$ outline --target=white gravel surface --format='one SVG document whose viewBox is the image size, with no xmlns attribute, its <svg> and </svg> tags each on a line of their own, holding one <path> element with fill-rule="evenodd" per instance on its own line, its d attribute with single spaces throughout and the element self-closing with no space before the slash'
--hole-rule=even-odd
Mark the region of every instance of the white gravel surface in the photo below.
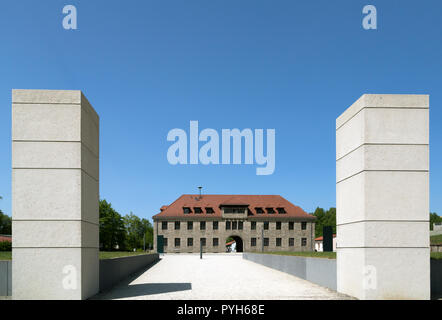
<svg viewBox="0 0 442 320">
<path fill-rule="evenodd" d="M 95 297 L 95 299 L 143 299 L 147 300 L 168 299 L 177 299 L 181 300 L 194 299 L 210 300 L 215 299 L 242 299 L 246 300 L 289 299 L 349 299 L 349 297 L 299 278 L 243 259 L 241 254 L 205 254 L 201 260 L 198 254 L 166 254 L 161 256 L 161 260 L 152 267 L 119 284 L 110 291 Z"/>
</svg>

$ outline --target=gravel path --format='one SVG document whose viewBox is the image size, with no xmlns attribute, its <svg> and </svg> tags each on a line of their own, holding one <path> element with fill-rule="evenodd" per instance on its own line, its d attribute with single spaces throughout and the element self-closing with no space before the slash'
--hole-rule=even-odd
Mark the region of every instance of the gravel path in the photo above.
<svg viewBox="0 0 442 320">
<path fill-rule="evenodd" d="M 198 254 L 167 254 L 162 256 L 160 261 L 149 269 L 121 283 L 108 292 L 94 297 L 96 299 L 144 299 L 148 300 L 163 299 L 202 299 L 206 300 L 217 299 L 242 299 L 246 300 L 285 299 L 348 299 L 349 297 L 288 274 L 242 259 L 242 254 L 205 254 L 201 261 Z"/>
</svg>

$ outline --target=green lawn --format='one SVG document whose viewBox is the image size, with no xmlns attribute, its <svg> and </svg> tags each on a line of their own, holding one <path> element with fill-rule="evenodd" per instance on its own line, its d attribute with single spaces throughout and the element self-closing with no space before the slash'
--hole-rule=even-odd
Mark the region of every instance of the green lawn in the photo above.
<svg viewBox="0 0 442 320">
<path fill-rule="evenodd" d="M 284 252 L 265 252 L 262 254 L 267 254 L 284 255 L 297 256 L 308 257 L 321 258 L 332 259 L 336 259 L 336 252 L 286 252 L 282 251 Z"/>
<path fill-rule="evenodd" d="M 442 252 L 432 252 L 431 254 L 431 258 L 433 259 L 437 259 L 438 260 L 442 259 Z"/>
<path fill-rule="evenodd" d="M 12 258 L 12 252 L 10 251 L 5 251 L 7 252 L 0 251 L 0 260 L 11 260 Z"/>
<path fill-rule="evenodd" d="M 442 233 L 441 235 L 437 235 L 433 236 L 430 237 L 430 243 L 433 244 L 442 244 Z"/>
<path fill-rule="evenodd" d="M 104 251 L 100 251 L 99 254 L 100 259 L 107 259 L 123 257 L 140 255 L 144 254 L 148 254 L 145 252 L 133 252 L 115 251 L 110 251 L 112 252 Z"/>
<path fill-rule="evenodd" d="M 267 252 L 263 254 L 288 255 L 321 258 L 336 259 L 336 252 Z M 122 252 L 116 251 L 114 252 L 100 252 L 100 259 L 118 258 L 119 257 L 131 256 L 145 254 L 144 252 Z M 11 260 L 12 256 L 11 252 L 0 252 L 0 260 Z M 431 259 L 442 259 L 442 252 L 431 252 Z"/>
<path fill-rule="evenodd" d="M 105 252 L 99 252 L 99 255 L 100 259 L 106 259 L 122 257 L 138 255 L 145 254 L 145 252 L 120 252 L 122 251 L 109 252 L 103 251 Z M 0 252 L 0 260 L 11 260 L 12 258 L 12 253 L 10 252 Z"/>
</svg>

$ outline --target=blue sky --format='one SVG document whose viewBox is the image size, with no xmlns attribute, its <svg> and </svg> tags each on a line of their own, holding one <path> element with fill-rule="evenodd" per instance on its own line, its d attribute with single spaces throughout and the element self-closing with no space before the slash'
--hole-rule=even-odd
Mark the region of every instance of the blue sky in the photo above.
<svg viewBox="0 0 442 320">
<path fill-rule="evenodd" d="M 0 14 L 0 196 L 0 209 L 11 215 L 11 89 L 81 89 L 100 116 L 100 197 L 109 200 L 121 214 L 133 213 L 147 218 L 158 212 L 161 205 L 170 203 L 183 193 L 197 193 L 197 186 L 202 185 L 204 193 L 279 194 L 310 212 L 317 207 L 335 207 L 335 118 L 364 93 L 395 93 L 430 94 L 430 130 L 431 210 L 442 214 L 442 128 L 438 122 L 442 117 L 442 40 L 442 1 L 407 1 L 244 0 L 86 1 L 29 1 L 15 0 L 2 3 Z M 165 139 L 170 129 L 179 128 L 189 131 L 189 120 L 198 120 L 200 129 L 271 128 L 276 129 L 276 169 L 273 175 L 257 177 L 254 165 L 171 166 L 167 160 L 167 149 L 172 144 Z M 362 29 L 362 8 L 368 4 L 376 5 L 378 13 L 378 31 Z M 62 9 L 65 4 L 76 5 L 78 12 L 78 30 L 64 30 Z"/>
</svg>

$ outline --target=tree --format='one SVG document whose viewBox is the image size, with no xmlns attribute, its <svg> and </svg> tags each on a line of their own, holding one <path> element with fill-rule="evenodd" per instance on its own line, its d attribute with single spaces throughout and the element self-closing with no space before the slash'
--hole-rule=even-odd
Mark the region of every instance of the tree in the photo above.
<svg viewBox="0 0 442 320">
<path fill-rule="evenodd" d="M 442 223 L 442 217 L 438 216 L 437 213 L 433 212 L 434 213 L 430 213 L 430 230 L 433 230 L 434 224 L 435 223 Z"/>
<path fill-rule="evenodd" d="M 5 214 L 0 210 L 0 234 L 11 235 L 12 233 L 12 220 L 9 216 Z"/>
<path fill-rule="evenodd" d="M 126 244 L 127 248 L 132 249 L 138 249 L 144 247 L 144 238 L 146 242 L 146 248 L 149 248 L 150 245 L 153 245 L 153 227 L 149 220 L 145 219 L 141 219 L 135 215 L 131 211 L 131 213 L 123 218 L 126 231 Z"/>
<path fill-rule="evenodd" d="M 99 217 L 100 228 L 99 232 L 100 242 L 102 246 L 102 250 L 107 250 L 111 251 L 116 249 L 123 250 L 125 249 L 126 232 L 124 222 L 122 217 L 117 211 L 113 209 L 110 203 L 103 199 L 104 200 L 100 200 L 99 207 Z"/>
<path fill-rule="evenodd" d="M 315 237 L 318 237 L 323 235 L 323 227 L 326 226 L 332 226 L 333 228 L 333 232 L 335 235 L 336 231 L 336 208 L 333 208 L 333 207 L 326 211 L 322 208 L 317 207 L 313 215 L 317 218 L 315 222 Z"/>
</svg>

